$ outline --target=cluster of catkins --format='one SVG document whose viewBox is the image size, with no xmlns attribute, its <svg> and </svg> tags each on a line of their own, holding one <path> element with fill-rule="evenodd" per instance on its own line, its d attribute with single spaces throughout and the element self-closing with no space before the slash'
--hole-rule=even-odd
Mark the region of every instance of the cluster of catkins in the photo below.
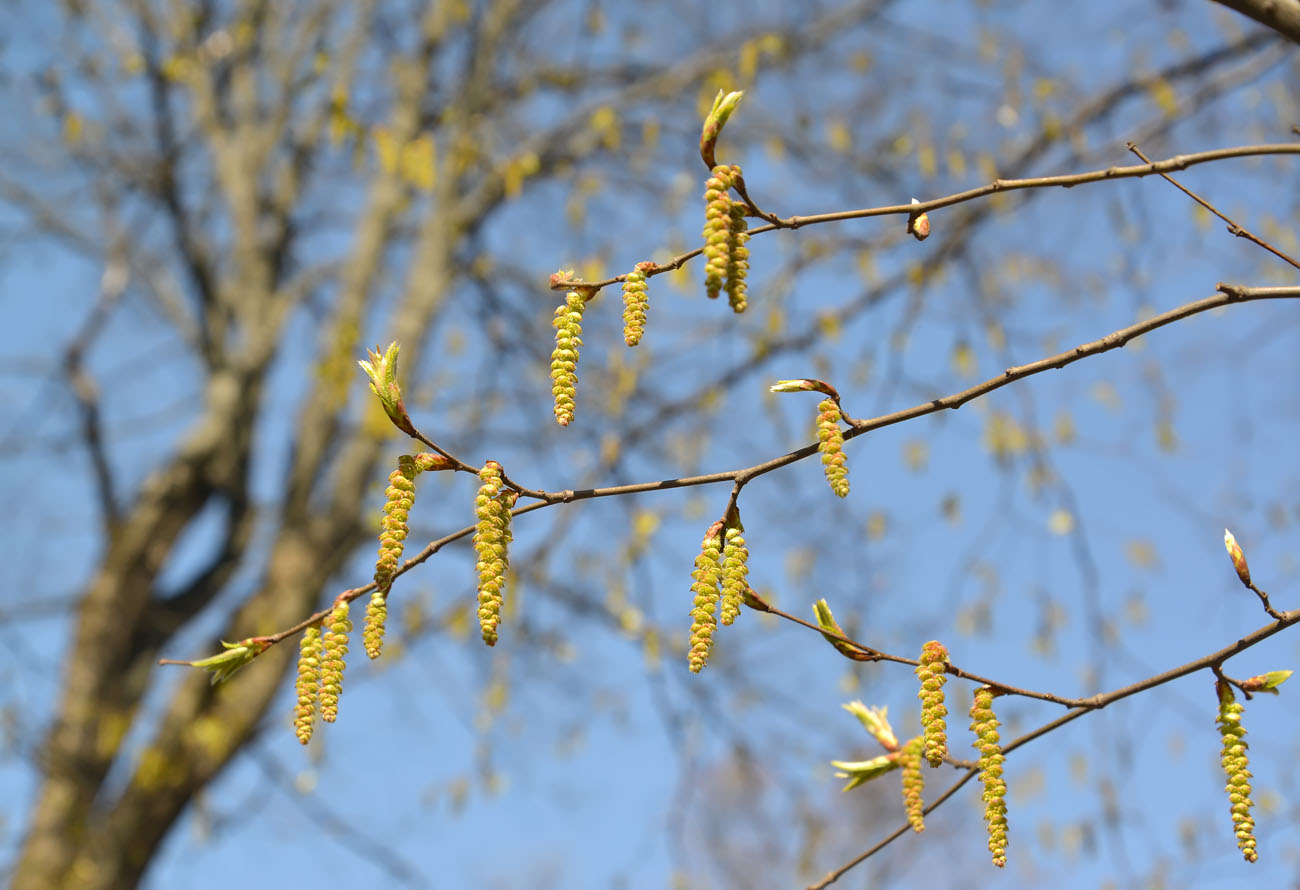
<svg viewBox="0 0 1300 890">
<path fill-rule="evenodd" d="M 748 238 L 744 203 L 731 201 L 729 192 L 741 177 L 741 168 L 737 165 L 718 165 L 713 168 L 705 186 L 706 221 L 703 229 L 706 291 L 708 298 L 715 299 L 725 289 L 732 311 L 740 313 L 747 309 Z"/>
<path fill-rule="evenodd" d="M 349 600 L 340 596 L 322 622 L 305 628 L 300 642 L 294 714 L 295 733 L 302 745 L 310 742 L 317 712 L 327 723 L 336 721 L 351 628 Z M 508 566 L 507 549 L 512 539 L 510 518 L 518 493 L 505 485 L 501 464 L 489 460 L 479 472 L 480 485 L 476 497 L 476 526 L 474 544 L 477 556 L 478 610 L 483 640 L 490 646 L 496 642 Z M 452 460 L 433 453 L 400 456 L 387 488 L 374 577 L 376 587 L 366 609 L 363 642 L 367 655 L 373 660 L 381 654 L 387 616 L 387 596 L 398 569 L 408 531 L 408 518 L 414 502 L 414 480 L 421 472 L 452 468 Z"/>
<path fill-rule="evenodd" d="M 738 617 L 748 584 L 748 552 L 738 515 L 733 514 L 732 522 L 717 521 L 707 530 L 691 576 L 693 597 L 688 664 L 690 671 L 698 673 L 706 664 L 710 653 L 717 624 L 730 625 Z"/>
<path fill-rule="evenodd" d="M 348 636 L 352 629 L 347 599 L 337 599 L 329 614 L 320 625 L 309 626 L 301 637 L 296 684 L 296 703 L 294 711 L 295 732 L 300 742 L 305 745 L 311 740 L 317 710 L 325 722 L 333 723 L 337 717 L 348 645 Z"/>
<path fill-rule="evenodd" d="M 883 708 L 866 708 L 860 701 L 844 706 L 861 720 L 889 753 L 872 760 L 852 763 L 834 762 L 836 766 L 850 771 L 838 774 L 850 778 L 846 791 L 894 768 L 900 769 L 903 802 L 909 824 L 916 833 L 924 831 L 924 763 L 936 768 L 948 756 L 946 733 L 946 708 L 943 689 L 949 662 L 945 647 L 936 640 L 924 644 L 916 672 L 921 681 L 922 733 L 900 746 L 888 725 Z M 984 686 L 976 690 L 970 713 L 973 744 L 979 754 L 978 765 L 983 785 L 989 848 L 994 865 L 1005 867 L 1007 838 L 1006 803 L 1006 783 L 1003 777 L 1003 757 L 998 730 L 999 723 L 993 711 L 993 700 L 997 693 L 992 687 Z"/>
</svg>

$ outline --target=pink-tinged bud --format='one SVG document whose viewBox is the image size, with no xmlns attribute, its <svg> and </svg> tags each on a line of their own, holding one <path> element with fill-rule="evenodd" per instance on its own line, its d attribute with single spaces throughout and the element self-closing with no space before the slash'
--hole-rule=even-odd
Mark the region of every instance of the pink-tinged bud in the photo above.
<svg viewBox="0 0 1300 890">
<path fill-rule="evenodd" d="M 769 387 L 769 392 L 776 393 L 807 392 L 818 392 L 829 396 L 837 401 L 839 397 L 838 391 L 829 383 L 816 379 L 792 379 L 790 380 L 780 380 Z"/>
<path fill-rule="evenodd" d="M 703 124 L 699 146 L 701 156 L 706 166 L 711 169 L 716 166 L 715 155 L 716 143 L 722 129 L 743 96 L 743 91 L 725 93 L 720 89 L 714 100 L 712 107 Z"/>
<path fill-rule="evenodd" d="M 1277 670 L 1249 678 L 1240 684 L 1243 691 L 1252 693 L 1267 692 L 1274 695 L 1279 694 L 1277 687 L 1281 686 L 1294 672 L 1290 670 Z"/>
<path fill-rule="evenodd" d="M 577 279 L 574 269 L 561 269 L 549 276 L 549 288 L 553 290 L 560 289 L 568 289 Z"/>
<path fill-rule="evenodd" d="M 1248 565 L 1242 549 L 1231 532 L 1225 528 L 1224 537 L 1224 544 L 1239 578 L 1244 586 L 1250 588 L 1252 584 Z"/>
<path fill-rule="evenodd" d="M 368 351 L 370 361 L 357 362 L 369 379 L 372 390 L 380 400 L 382 407 L 389 418 L 399 430 L 414 438 L 419 436 L 405 409 L 400 388 L 396 381 L 396 371 L 399 346 L 396 342 L 392 342 L 385 352 L 381 354 L 377 345 L 374 351 Z"/>
<path fill-rule="evenodd" d="M 907 231 L 911 234 L 919 241 L 923 241 L 929 236 L 931 229 L 929 218 L 927 213 L 923 212 L 919 214 L 913 214 L 909 217 L 907 225 Z M 920 203 L 917 199 L 913 198 L 910 202 L 915 205 Z"/>
</svg>

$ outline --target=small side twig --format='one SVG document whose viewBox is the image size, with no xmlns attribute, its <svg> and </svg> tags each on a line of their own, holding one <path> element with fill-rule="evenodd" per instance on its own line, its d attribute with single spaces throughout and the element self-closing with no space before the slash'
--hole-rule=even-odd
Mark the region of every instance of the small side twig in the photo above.
<svg viewBox="0 0 1300 890">
<path fill-rule="evenodd" d="M 1300 262 L 1278 248 L 1254 234 L 1220 211 L 1206 199 L 1184 186 L 1161 169 L 1157 174 L 1187 195 L 1205 209 L 1226 223 L 1228 231 L 1235 236 L 1249 240 L 1283 260 L 1296 269 L 1300 269 Z M 1128 149 L 1146 163 L 1152 163 L 1134 143 L 1127 142 Z"/>
</svg>

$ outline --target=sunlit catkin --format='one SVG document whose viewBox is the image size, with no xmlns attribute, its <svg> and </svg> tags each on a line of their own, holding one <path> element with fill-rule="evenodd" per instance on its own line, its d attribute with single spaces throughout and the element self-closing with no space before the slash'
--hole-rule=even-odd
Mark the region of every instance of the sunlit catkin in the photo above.
<svg viewBox="0 0 1300 890">
<path fill-rule="evenodd" d="M 345 600 L 338 600 L 335 604 L 330 614 L 325 620 L 325 628 L 322 636 L 321 655 L 321 676 L 319 692 L 320 711 L 325 722 L 332 723 L 336 721 L 344 671 L 346 666 L 345 658 L 348 651 L 348 636 L 352 629 L 352 623 L 349 617 L 349 603 Z"/>
<path fill-rule="evenodd" d="M 317 706 L 317 699 L 321 675 L 321 632 L 319 626 L 313 625 L 305 630 L 300 641 L 300 647 L 295 688 L 297 700 L 294 713 L 294 724 L 297 737 L 302 745 L 308 744 L 312 736 Z"/>
<path fill-rule="evenodd" d="M 740 527 L 730 527 L 725 531 L 724 546 L 722 553 L 721 576 L 722 591 L 721 595 L 720 622 L 724 625 L 731 625 L 740 612 L 745 592 L 748 586 L 748 551 Z"/>
<path fill-rule="evenodd" d="M 381 653 L 385 632 L 387 616 L 387 599 L 385 590 L 375 590 L 372 595 L 367 605 L 363 629 L 363 643 L 367 656 L 372 660 L 378 658 Z"/>
<path fill-rule="evenodd" d="M 644 335 L 648 306 L 648 287 L 646 281 L 647 272 L 654 268 L 654 262 L 643 262 L 637 264 L 632 272 L 628 273 L 622 287 L 624 306 L 623 318 L 625 343 L 629 347 L 636 347 Z"/>
<path fill-rule="evenodd" d="M 898 757 L 901 767 L 901 779 L 902 793 L 907 819 L 915 832 L 923 832 L 925 828 L 923 814 L 924 805 L 922 797 L 924 786 L 924 777 L 921 769 L 923 738 L 919 736 L 912 739 L 899 750 Z"/>
<path fill-rule="evenodd" d="M 834 494 L 842 498 L 849 494 L 849 484 L 846 457 L 843 451 L 844 438 L 839 426 L 841 412 L 837 403 L 832 399 L 821 400 L 818 406 L 817 431 L 820 452 L 826 478 Z"/>
<path fill-rule="evenodd" d="M 975 737 L 973 743 L 979 754 L 978 765 L 983 786 L 984 818 L 987 824 L 989 850 L 994 865 L 1005 868 L 1007 839 L 1006 798 L 1007 788 L 1003 773 L 1004 758 L 1000 747 L 999 723 L 993 711 L 994 692 L 989 686 L 983 686 L 976 690 L 970 712 L 971 730 Z"/>
<path fill-rule="evenodd" d="M 585 305 L 585 295 L 577 289 L 566 293 L 565 303 L 557 308 L 554 315 L 555 345 L 552 355 L 550 374 L 553 382 L 554 415 L 560 426 L 566 426 L 573 421 L 576 403 L 577 367 L 582 339 L 582 322 Z"/>
<path fill-rule="evenodd" d="M 385 494 L 385 500 L 374 579 L 379 590 L 387 590 L 399 565 L 408 531 L 408 517 L 414 501 L 414 481 L 419 472 L 415 458 L 411 455 L 402 455 L 398 457 L 397 468 L 389 475 L 389 484 Z"/>
<path fill-rule="evenodd" d="M 1254 833 L 1254 820 L 1251 814 L 1252 807 L 1249 765 L 1247 751 L 1248 745 L 1244 739 L 1245 731 L 1241 723 L 1244 708 L 1236 699 L 1231 687 L 1221 679 L 1216 685 L 1219 703 L 1217 719 L 1218 730 L 1221 738 L 1221 763 L 1227 778 L 1226 788 L 1231 806 L 1231 815 L 1238 846 L 1247 862 L 1257 862 L 1257 845 Z"/>
<path fill-rule="evenodd" d="M 744 312 L 747 307 L 747 277 L 749 266 L 749 250 L 746 245 L 749 238 L 745 213 L 745 205 L 740 202 L 732 202 L 729 211 L 728 245 L 725 288 L 731 309 L 738 314 Z M 738 175 L 739 167 L 734 168 Z"/>
<path fill-rule="evenodd" d="M 947 753 L 946 722 L 947 709 L 945 704 L 943 688 L 946 681 L 946 666 L 949 658 L 945 647 L 937 641 L 928 641 L 923 647 L 915 673 L 921 681 L 921 687 L 918 693 L 922 706 L 921 720 L 924 739 L 924 756 L 931 767 L 939 767 Z"/>
<path fill-rule="evenodd" d="M 483 641 L 493 647 L 498 639 L 498 629 L 508 566 L 508 546 L 512 537 L 510 526 L 511 510 L 516 494 L 504 487 L 501 465 L 494 461 L 487 461 L 479 473 L 480 485 L 476 497 L 476 529 L 473 540 L 477 560 L 478 588 L 478 615 Z"/>
<path fill-rule="evenodd" d="M 710 299 L 717 298 L 722 291 L 728 268 L 731 239 L 731 203 L 729 192 L 732 186 L 732 168 L 726 165 L 718 165 L 713 168 L 711 177 L 706 181 L 704 197 L 706 205 L 706 220 L 702 235 L 704 241 L 703 254 L 706 262 L 705 273 L 706 294 Z"/>
<path fill-rule="evenodd" d="M 692 575 L 693 583 L 691 588 L 694 595 L 691 613 L 690 649 L 688 655 L 688 665 L 690 670 L 697 673 L 705 666 L 711 650 L 720 595 L 719 590 L 722 553 L 722 522 L 718 521 L 710 527 L 703 540 L 700 553 L 696 558 Z"/>
</svg>

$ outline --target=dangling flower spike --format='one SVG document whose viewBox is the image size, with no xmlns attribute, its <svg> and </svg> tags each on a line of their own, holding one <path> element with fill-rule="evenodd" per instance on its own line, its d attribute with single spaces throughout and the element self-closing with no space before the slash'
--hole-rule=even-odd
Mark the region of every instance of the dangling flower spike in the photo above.
<svg viewBox="0 0 1300 890">
<path fill-rule="evenodd" d="M 1238 846 L 1247 862 L 1257 862 L 1257 844 L 1254 834 L 1254 820 L 1251 814 L 1252 805 L 1249 764 L 1244 730 L 1241 721 L 1244 708 L 1235 698 L 1232 688 L 1225 680 L 1219 680 L 1216 684 L 1219 706 L 1216 720 L 1222 744 L 1221 765 L 1227 777 L 1226 789 L 1231 806 L 1231 815 Z"/>
<path fill-rule="evenodd" d="M 477 557 L 478 587 L 478 615 L 483 641 L 493 647 L 498 639 L 498 628 L 508 567 L 508 546 L 512 539 L 510 524 L 510 511 L 518 494 L 504 487 L 501 465 L 494 461 L 487 461 L 479 473 L 480 483 L 476 498 L 477 525 L 473 541 Z"/>
<path fill-rule="evenodd" d="M 688 663 L 691 671 L 697 673 L 705 666 L 712 647 L 720 596 L 719 589 L 721 571 L 723 524 L 720 519 L 709 528 L 703 540 L 700 554 L 696 557 L 692 588 L 694 594 Z"/>
<path fill-rule="evenodd" d="M 847 497 L 849 490 L 848 472 L 843 448 L 844 438 L 839 426 L 841 415 L 840 408 L 834 400 L 829 398 L 820 402 L 818 407 L 817 430 L 820 452 L 826 478 L 834 494 L 842 498 Z"/>
<path fill-rule="evenodd" d="M 564 304 L 557 308 L 554 315 L 555 341 L 551 364 L 551 377 L 553 382 L 554 412 L 557 423 L 564 427 L 573 421 L 576 403 L 577 367 L 582 339 L 582 322 L 586 299 L 584 292 L 576 289 L 567 292 Z"/>
<path fill-rule="evenodd" d="M 624 302 L 624 332 L 625 342 L 628 347 L 636 347 L 644 334 L 648 305 L 648 288 L 646 282 L 647 271 L 653 270 L 655 264 L 651 262 L 642 262 L 637 264 L 632 272 L 628 273 L 622 287 Z"/>
<path fill-rule="evenodd" d="M 939 767 L 947 753 L 946 720 L 947 710 L 944 701 L 943 687 L 946 681 L 946 666 L 948 662 L 948 654 L 944 646 L 937 641 L 929 641 L 924 646 L 915 673 L 921 681 L 921 688 L 918 694 L 922 704 L 921 721 L 924 733 L 924 756 L 931 767 Z"/>
<path fill-rule="evenodd" d="M 348 651 L 348 635 L 352 629 L 352 623 L 349 617 L 349 603 L 345 600 L 337 600 L 325 623 L 325 628 L 322 638 L 321 663 L 321 676 L 319 692 L 319 701 L 322 717 L 325 722 L 332 723 L 336 721 L 345 665 L 345 657 Z"/>
<path fill-rule="evenodd" d="M 319 625 L 312 625 L 305 630 L 300 641 L 300 649 L 295 690 L 297 697 L 294 720 L 295 730 L 298 739 L 302 745 L 308 744 L 313 733 L 313 727 L 317 706 L 317 699 L 321 676 L 321 633 Z"/>
<path fill-rule="evenodd" d="M 971 730 L 975 736 L 973 744 L 979 753 L 978 766 L 984 790 L 983 796 L 988 835 L 988 846 L 994 865 L 1005 868 L 1007 839 L 1006 798 L 1006 784 L 1003 774 L 1004 757 L 1001 751 L 998 729 L 999 723 L 993 711 L 994 691 L 987 685 L 976 690 L 971 710 Z"/>
</svg>

